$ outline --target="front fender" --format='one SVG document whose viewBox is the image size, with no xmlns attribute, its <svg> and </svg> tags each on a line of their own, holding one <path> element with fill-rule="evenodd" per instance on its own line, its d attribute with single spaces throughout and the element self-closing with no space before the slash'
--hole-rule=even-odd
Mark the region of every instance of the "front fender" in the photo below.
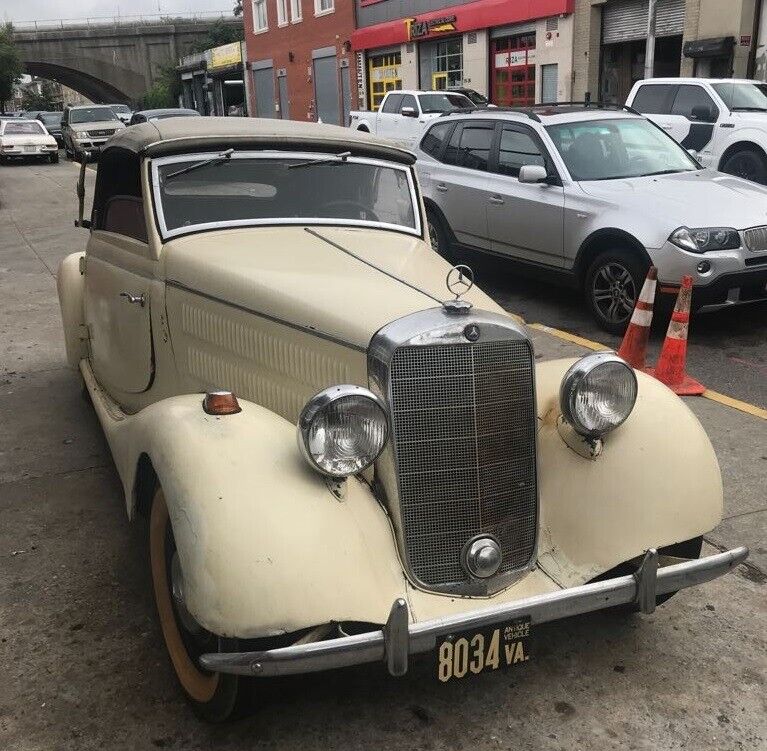
<svg viewBox="0 0 767 751">
<path fill-rule="evenodd" d="M 605 437 L 602 455 L 595 459 L 584 458 L 565 443 L 558 430 L 560 382 L 573 360 L 558 360 L 540 364 L 536 367 L 539 425 L 538 437 L 540 512 L 539 565 L 562 586 L 580 584 L 653 547 L 661 547 L 702 535 L 722 521 L 723 495 L 720 470 L 713 448 L 699 421 L 679 397 L 655 379 L 637 371 L 639 390 L 635 409 L 624 424 Z"/>
<path fill-rule="evenodd" d="M 244 638 L 270 636 L 337 620 L 363 620 L 380 623 L 395 599 L 402 596 L 405 584 L 389 519 L 364 481 L 353 478 L 347 481 L 345 498 L 338 500 L 321 477 L 307 466 L 296 445 L 296 426 L 261 406 L 241 400 L 242 413 L 218 417 L 204 413 L 201 394 L 179 396 L 157 402 L 136 414 L 107 421 L 107 435 L 129 498 L 141 455 L 148 456 L 164 492 L 184 576 L 185 599 L 189 611 L 205 628 L 220 635 Z M 98 410 L 105 406 L 94 398 Z"/>
<path fill-rule="evenodd" d="M 84 278 L 80 270 L 81 259 L 86 255 L 83 251 L 67 255 L 60 263 L 57 274 L 57 288 L 64 332 L 66 354 L 68 363 L 72 368 L 77 369 L 81 359 L 87 355 L 86 339 L 81 333 L 84 322 Z"/>
</svg>

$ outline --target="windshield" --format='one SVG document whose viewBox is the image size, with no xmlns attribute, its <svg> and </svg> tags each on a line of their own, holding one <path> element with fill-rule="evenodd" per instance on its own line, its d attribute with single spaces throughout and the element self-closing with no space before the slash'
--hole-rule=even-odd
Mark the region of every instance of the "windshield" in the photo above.
<svg viewBox="0 0 767 751">
<path fill-rule="evenodd" d="M 36 122 L 7 122 L 4 131 L 4 135 L 39 135 L 45 132 L 42 126 Z"/>
<path fill-rule="evenodd" d="M 53 113 L 42 113 L 39 118 L 46 126 L 59 125 L 61 124 L 62 117 L 62 113 L 58 112 Z"/>
<path fill-rule="evenodd" d="M 130 108 L 126 105 L 122 104 L 118 104 L 114 105 L 110 105 L 110 107 L 115 113 L 119 113 L 130 114 L 131 112 Z"/>
<path fill-rule="evenodd" d="M 106 121 L 114 121 L 118 119 L 113 110 L 109 107 L 94 107 L 92 108 L 74 109 L 70 111 L 70 122 L 75 123 L 97 122 Z"/>
<path fill-rule="evenodd" d="M 353 158 L 342 160 L 332 154 L 280 153 L 270 152 L 263 155 L 235 154 L 226 159 L 215 153 L 188 155 L 157 160 L 153 166 L 153 182 L 156 201 L 160 208 L 160 223 L 165 237 L 225 225 L 288 224 L 372 225 L 400 230 L 419 235 L 420 231 L 414 185 L 408 168 L 377 161 Z M 289 166 L 317 159 L 326 162 L 303 169 L 290 169 Z M 181 172 L 197 164 L 196 169 Z"/>
<path fill-rule="evenodd" d="M 767 111 L 767 84 L 739 83 L 719 83 L 712 86 L 730 110 Z"/>
<path fill-rule="evenodd" d="M 432 94 L 425 94 L 419 95 L 419 100 L 423 114 L 448 112 L 456 109 L 469 108 L 473 106 L 471 101 L 464 94 L 452 93 L 436 93 Z"/>
<path fill-rule="evenodd" d="M 699 166 L 686 151 L 649 121 L 637 118 L 625 119 L 595 120 L 547 126 L 546 129 L 563 159 L 573 179 L 579 181 L 619 179 L 697 170 Z"/>
</svg>

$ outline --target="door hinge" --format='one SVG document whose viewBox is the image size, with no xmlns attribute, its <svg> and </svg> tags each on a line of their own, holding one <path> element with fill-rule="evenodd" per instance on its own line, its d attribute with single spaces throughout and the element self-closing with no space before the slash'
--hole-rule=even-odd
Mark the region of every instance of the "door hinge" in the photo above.
<svg viewBox="0 0 767 751">
<path fill-rule="evenodd" d="M 86 270 L 86 264 L 87 256 L 83 255 L 79 257 L 79 271 L 81 275 L 84 275 Z"/>
<path fill-rule="evenodd" d="M 79 340 L 84 341 L 88 341 L 90 338 L 89 330 L 87 325 L 82 324 L 78 326 L 78 336 Z"/>
</svg>

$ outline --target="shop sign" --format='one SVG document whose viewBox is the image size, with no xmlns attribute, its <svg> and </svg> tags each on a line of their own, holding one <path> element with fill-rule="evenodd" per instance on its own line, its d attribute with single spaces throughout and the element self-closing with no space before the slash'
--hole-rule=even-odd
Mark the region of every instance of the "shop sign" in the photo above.
<svg viewBox="0 0 767 751">
<path fill-rule="evenodd" d="M 526 50 L 519 50 L 508 52 L 495 53 L 495 68 L 503 68 L 521 66 L 525 66 L 533 64 L 535 60 L 535 49 L 530 49 Z"/>
<path fill-rule="evenodd" d="M 745 47 L 750 47 L 752 42 L 752 36 L 750 35 L 741 35 L 740 40 L 740 46 Z"/>
<path fill-rule="evenodd" d="M 420 21 L 416 18 L 411 18 L 405 19 L 406 32 L 409 40 L 416 39 L 427 36 L 433 33 L 448 33 L 456 31 L 457 15 L 451 15 Z"/>
<path fill-rule="evenodd" d="M 241 55 L 241 42 L 235 42 L 210 49 L 210 69 L 221 68 L 239 64 L 242 62 Z"/>
</svg>

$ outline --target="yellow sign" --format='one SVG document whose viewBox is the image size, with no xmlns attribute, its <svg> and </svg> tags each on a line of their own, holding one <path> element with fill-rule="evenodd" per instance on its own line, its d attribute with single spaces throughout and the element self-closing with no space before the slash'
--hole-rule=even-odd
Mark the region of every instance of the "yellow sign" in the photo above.
<svg viewBox="0 0 767 751">
<path fill-rule="evenodd" d="M 416 18 L 408 18 L 404 19 L 407 35 L 409 39 L 417 39 L 428 35 L 432 33 L 448 33 L 456 31 L 457 16 L 451 15 L 432 19 L 424 21 Z"/>
<path fill-rule="evenodd" d="M 210 69 L 226 67 L 242 63 L 241 52 L 241 42 L 234 42 L 210 49 Z"/>
</svg>

